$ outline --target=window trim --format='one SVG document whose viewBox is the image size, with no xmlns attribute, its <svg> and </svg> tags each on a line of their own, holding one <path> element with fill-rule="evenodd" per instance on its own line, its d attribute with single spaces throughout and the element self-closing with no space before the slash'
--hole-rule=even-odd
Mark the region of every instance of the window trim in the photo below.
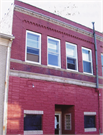
<svg viewBox="0 0 103 135">
<path fill-rule="evenodd" d="M 48 36 L 47 37 L 47 66 L 58 68 L 61 68 L 61 53 L 60 40 L 59 39 Z M 59 66 L 55 66 L 48 64 L 48 39 L 51 39 L 55 40 L 59 42 Z"/>
<path fill-rule="evenodd" d="M 72 130 L 72 126 L 71 117 L 71 113 L 66 113 L 65 116 L 65 130 L 70 130 L 68 131 Z M 66 115 L 70 115 L 70 129 L 67 129 L 66 126 Z"/>
<path fill-rule="evenodd" d="M 88 48 L 82 47 L 82 49 L 89 50 L 90 51 L 90 55 L 91 61 L 90 60 L 91 64 L 91 73 L 85 72 L 84 73 L 84 69 L 83 68 L 83 73 L 91 75 L 93 75 L 93 68 L 92 55 L 92 50 Z M 83 50 L 82 52 L 82 68 L 83 66 Z M 87 62 L 88 62 L 88 61 L 87 60 Z"/>
<path fill-rule="evenodd" d="M 84 128 L 84 132 L 96 132 L 97 130 L 96 125 L 95 128 Z M 96 116 L 96 112 L 84 112 L 84 116 Z M 96 123 L 96 120 L 95 121 Z"/>
<path fill-rule="evenodd" d="M 76 47 L 76 66 L 77 70 L 68 69 L 67 66 L 67 52 L 66 55 L 66 69 L 71 71 L 78 72 L 78 60 L 77 49 L 77 45 L 69 42 L 66 42 L 65 45 L 65 51 L 66 49 L 66 45 L 69 44 Z M 72 57 L 71 56 L 71 58 L 72 58 Z"/>
<path fill-rule="evenodd" d="M 36 114 L 41 115 L 39 114 L 43 115 L 44 113 L 45 112 L 38 110 L 40 111 L 36 110 L 24 110 L 24 115 L 27 114 L 34 114 L 34 115 Z M 43 134 L 43 130 L 30 130 L 32 131 L 28 130 L 30 131 L 24 131 L 24 135 L 27 135 L 38 134 L 41 135 L 39 134 Z"/>
<path fill-rule="evenodd" d="M 25 62 L 37 64 L 41 64 L 41 35 L 42 34 L 38 33 L 28 30 L 26 30 L 26 35 L 25 48 Z M 27 33 L 31 33 L 37 35 L 38 35 L 40 40 L 39 41 L 39 51 L 40 49 L 39 54 L 39 62 L 35 62 L 34 60 L 34 62 L 29 60 L 27 60 Z"/>
</svg>

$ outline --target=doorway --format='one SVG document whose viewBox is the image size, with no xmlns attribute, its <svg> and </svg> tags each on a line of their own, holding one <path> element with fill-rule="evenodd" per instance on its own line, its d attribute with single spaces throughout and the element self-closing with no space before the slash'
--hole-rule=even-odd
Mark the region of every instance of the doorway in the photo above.
<svg viewBox="0 0 103 135">
<path fill-rule="evenodd" d="M 55 112 L 55 134 L 61 135 L 61 112 Z"/>
</svg>

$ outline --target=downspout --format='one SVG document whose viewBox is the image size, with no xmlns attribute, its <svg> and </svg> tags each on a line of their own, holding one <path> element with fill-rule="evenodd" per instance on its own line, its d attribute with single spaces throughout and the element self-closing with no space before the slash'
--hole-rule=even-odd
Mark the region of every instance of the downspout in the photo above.
<svg viewBox="0 0 103 135">
<path fill-rule="evenodd" d="M 7 112 L 8 98 L 8 90 L 9 78 L 9 74 L 10 60 L 10 56 L 11 46 L 13 41 L 14 40 L 10 39 L 8 44 L 7 53 L 6 66 L 6 70 L 5 83 L 5 90 L 4 103 L 4 112 L 3 116 L 4 114 L 3 119 L 3 135 L 6 135 L 7 129 Z"/>
<path fill-rule="evenodd" d="M 100 124 L 100 110 L 99 97 L 99 91 L 98 87 L 99 89 L 98 76 L 98 61 L 97 48 L 96 38 L 95 31 L 94 22 L 92 22 L 93 26 L 93 31 L 94 41 L 95 49 L 95 53 L 96 67 L 96 90 L 98 93 L 98 112 L 99 126 L 99 133 L 101 133 Z"/>
<path fill-rule="evenodd" d="M 93 33 L 94 39 L 95 49 L 95 53 L 96 65 L 96 87 L 98 90 L 98 62 L 97 49 L 96 37 L 95 33 L 94 22 L 92 22 L 93 26 Z"/>
</svg>

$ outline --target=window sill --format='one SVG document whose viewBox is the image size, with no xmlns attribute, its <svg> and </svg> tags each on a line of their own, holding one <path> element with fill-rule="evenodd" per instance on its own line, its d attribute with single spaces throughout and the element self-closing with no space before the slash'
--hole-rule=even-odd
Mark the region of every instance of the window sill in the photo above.
<svg viewBox="0 0 103 135">
<path fill-rule="evenodd" d="M 40 134 L 38 135 L 43 134 L 43 130 L 38 130 L 36 131 L 24 131 L 24 135 L 29 135 Z"/>
<path fill-rule="evenodd" d="M 40 62 L 36 62 L 25 60 L 26 63 L 38 64 L 38 65 L 42 64 Z"/>
<path fill-rule="evenodd" d="M 68 71 L 77 72 L 78 72 L 78 70 L 74 70 L 70 69 L 67 68 Z"/>
<path fill-rule="evenodd" d="M 49 67 L 58 68 L 60 69 L 62 67 L 58 66 L 48 65 L 50 64 L 46 65 Z"/>
<path fill-rule="evenodd" d="M 93 73 L 82 72 L 85 74 L 89 75 L 93 75 Z"/>
<path fill-rule="evenodd" d="M 94 132 L 98 130 L 95 128 L 85 128 L 84 131 L 87 132 Z"/>
</svg>

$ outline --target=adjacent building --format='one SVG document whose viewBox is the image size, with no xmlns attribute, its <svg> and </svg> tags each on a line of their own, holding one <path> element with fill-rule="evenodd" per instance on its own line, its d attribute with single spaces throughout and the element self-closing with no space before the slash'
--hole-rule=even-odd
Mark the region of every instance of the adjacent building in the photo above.
<svg viewBox="0 0 103 135">
<path fill-rule="evenodd" d="M 7 126 L 7 134 L 22 134 L 26 135 L 43 134 L 96 134 L 103 133 L 103 110 L 102 106 L 103 100 L 103 39 L 103 34 L 96 31 L 97 52 L 98 56 L 98 74 L 99 88 L 96 88 L 96 72 L 95 47 L 94 43 L 93 30 L 84 26 L 51 13 L 48 12 L 28 4 L 15 0 L 15 5 L 13 19 L 13 32 L 12 32 L 15 37 L 11 49 L 10 67 L 9 82 L 8 105 Z"/>
</svg>

